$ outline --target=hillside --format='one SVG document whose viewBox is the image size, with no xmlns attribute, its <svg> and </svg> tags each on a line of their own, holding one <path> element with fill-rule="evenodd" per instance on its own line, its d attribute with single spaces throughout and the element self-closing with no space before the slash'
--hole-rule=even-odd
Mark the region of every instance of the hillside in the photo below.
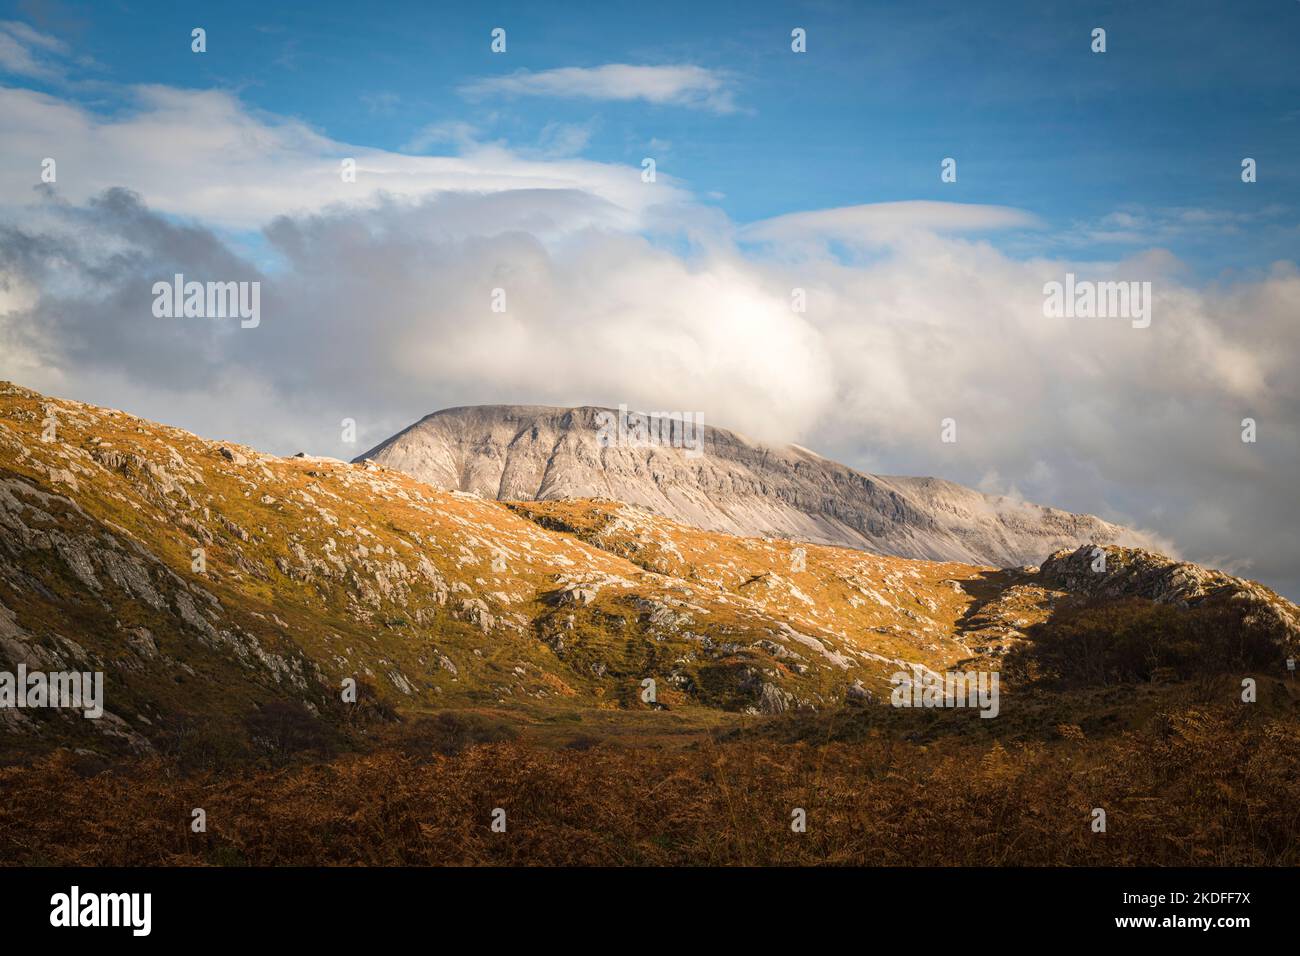
<svg viewBox="0 0 1300 956">
<path fill-rule="evenodd" d="M 361 712 L 386 713 L 484 707 L 550 714 L 580 710 L 647 710 L 642 681 L 654 680 L 660 708 L 724 715 L 823 711 L 887 698 L 890 674 L 912 664 L 938 670 L 983 657 L 995 661 L 1025 644 L 1027 634 L 1066 607 L 1093 597 L 1068 575 L 875 555 L 852 549 L 708 532 L 611 499 L 502 502 L 432 487 L 382 465 L 303 457 L 279 458 L 89 405 L 52 399 L 7 383 L 0 391 L 0 668 L 104 670 L 108 713 L 98 722 L 52 710 L 0 710 L 5 746 L 24 752 L 71 740 L 84 747 L 146 751 L 198 724 L 247 735 L 250 720 L 274 701 L 295 701 L 331 726 L 347 727 L 358 717 L 340 702 L 340 686 L 350 677 L 362 685 Z M 1223 599 L 1276 609 L 1270 642 L 1294 641 L 1296 608 L 1264 588 L 1218 574 L 1214 589 Z M 1139 593 L 1115 583 L 1107 601 Z M 1110 547 L 1117 567 L 1136 552 Z"/>
</svg>

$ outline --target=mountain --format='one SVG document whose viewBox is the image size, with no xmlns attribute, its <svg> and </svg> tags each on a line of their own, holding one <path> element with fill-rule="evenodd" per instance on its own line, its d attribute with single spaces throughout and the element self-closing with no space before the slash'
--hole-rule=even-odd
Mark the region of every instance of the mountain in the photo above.
<svg viewBox="0 0 1300 956">
<path fill-rule="evenodd" d="M 867 475 L 796 446 L 771 447 L 754 443 L 726 429 L 703 426 L 698 455 L 693 441 L 635 447 L 630 443 L 601 445 L 601 425 L 619 414 L 610 409 L 488 405 L 447 409 L 431 414 L 356 459 L 371 459 L 433 486 L 503 500 L 548 500 L 605 497 L 637 505 L 682 523 L 735 535 L 776 537 L 855 548 L 881 554 L 1005 567 L 1036 565 L 1053 551 L 1086 543 L 1152 547 L 1142 535 L 1100 519 L 982 493 L 942 479 Z"/>
<path fill-rule="evenodd" d="M 36 751 L 69 742 L 84 750 L 251 746 L 286 731 L 277 704 L 292 703 L 301 717 L 345 732 L 364 715 L 487 707 L 554 721 L 578 713 L 646 709 L 645 681 L 655 681 L 658 706 L 718 720 L 729 714 L 819 711 L 888 698 L 891 675 L 912 665 L 938 671 L 984 659 L 989 667 L 1026 645 L 1033 631 L 1073 604 L 1171 601 L 1232 609 L 1228 634 L 1258 631 L 1270 661 L 1300 633 L 1296 608 L 1264 587 L 1144 552 L 1108 546 L 1109 576 L 1089 579 L 1092 546 L 1056 555 L 1044 569 L 997 570 L 968 563 L 873 555 L 856 549 L 707 531 L 610 498 L 503 502 L 434 487 L 383 465 L 307 457 L 280 458 L 126 415 L 0 383 L 0 670 L 99 671 L 105 674 L 105 716 L 95 721 L 67 711 L 0 708 L 0 755 Z M 513 497 L 528 486 L 521 456 L 497 488 Z M 484 478 L 486 454 L 469 458 L 471 487 Z M 340 690 L 349 679 L 360 685 L 359 707 L 343 702 Z"/>
</svg>

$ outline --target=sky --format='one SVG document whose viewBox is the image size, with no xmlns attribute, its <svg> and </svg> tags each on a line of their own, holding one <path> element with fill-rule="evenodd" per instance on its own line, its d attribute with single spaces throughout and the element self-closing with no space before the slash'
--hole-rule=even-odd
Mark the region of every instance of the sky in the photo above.
<svg viewBox="0 0 1300 956">
<path fill-rule="evenodd" d="M 440 4 L 81 3 L 0 2 L 0 378 L 265 449 L 351 457 L 437 407 L 479 403 L 591 404 L 688 411 L 762 441 L 796 442 L 866 471 L 937 476 L 1126 524 L 1156 536 L 1172 554 L 1250 576 L 1300 598 L 1300 391 L 1293 368 L 1300 345 L 1300 2 Z M 260 323 L 154 316 L 152 285 L 179 272 L 191 280 L 260 282 Z M 1151 322 L 1044 315 L 1044 286 L 1071 273 L 1085 280 L 1151 283 Z M 357 421 L 356 444 L 342 442 L 342 420 Z M 1255 442 L 1242 441 L 1244 418 L 1255 420 Z M 957 441 L 940 439 L 950 417 Z"/>
</svg>

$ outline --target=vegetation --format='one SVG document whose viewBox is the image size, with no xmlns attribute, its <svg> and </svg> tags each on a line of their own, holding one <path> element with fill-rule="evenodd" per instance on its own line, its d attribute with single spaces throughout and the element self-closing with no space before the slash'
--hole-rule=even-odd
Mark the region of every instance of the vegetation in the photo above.
<svg viewBox="0 0 1300 956">
<path fill-rule="evenodd" d="M 1196 607 L 1179 607 L 1136 598 L 1065 608 L 1028 630 L 1028 639 L 1009 655 L 1007 669 L 1009 676 L 1043 680 L 1067 686 L 1103 685 L 1187 678 L 1230 671 L 1277 671 L 1280 661 L 1283 635 L 1262 627 L 1247 627 L 1242 619 L 1249 611 L 1240 605 L 1210 602 Z"/>
<path fill-rule="evenodd" d="M 141 761 L 83 779 L 73 756 L 63 752 L 29 766 L 0 769 L 0 858 L 10 863 L 87 865 L 304 864 L 748 865 L 769 864 L 988 865 L 1300 865 L 1300 727 L 1294 719 L 1255 718 L 1247 708 L 1186 708 L 1156 715 L 1144 729 L 1092 740 L 1073 726 L 1052 742 L 919 744 L 884 736 L 843 743 L 708 742 L 686 750 L 602 746 L 555 748 L 511 742 L 473 744 L 448 757 L 434 741 L 421 754 L 393 749 L 241 775 L 181 775 L 165 761 Z M 206 810 L 207 833 L 190 832 L 191 810 Z M 1107 810 L 1106 833 L 1091 830 L 1093 808 Z M 807 832 L 790 829 L 795 807 L 807 811 Z M 493 809 L 506 810 L 506 833 L 491 830 Z"/>
</svg>

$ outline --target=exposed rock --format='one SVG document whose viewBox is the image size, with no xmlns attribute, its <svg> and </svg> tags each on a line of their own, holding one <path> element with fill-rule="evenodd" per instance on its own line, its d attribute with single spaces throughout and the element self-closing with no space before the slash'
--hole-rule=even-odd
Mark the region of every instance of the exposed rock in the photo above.
<svg viewBox="0 0 1300 956">
<path fill-rule="evenodd" d="M 153 660 L 159 658 L 159 650 L 156 642 L 151 632 L 144 627 L 134 628 L 127 632 L 127 643 L 136 653 L 148 660 Z"/>
<path fill-rule="evenodd" d="M 485 633 L 491 632 L 496 622 L 494 615 L 489 610 L 485 602 L 477 598 L 470 598 L 460 600 L 459 608 L 462 616 L 467 618 Z"/>
<path fill-rule="evenodd" d="M 771 683 L 762 683 L 756 706 L 760 713 L 767 714 L 773 714 L 782 713 L 789 710 L 794 700 L 794 696 Z"/>
<path fill-rule="evenodd" d="M 868 703 L 875 699 L 871 691 L 864 687 L 860 680 L 857 680 L 846 689 L 846 700 L 851 702 Z"/>
<path fill-rule="evenodd" d="M 562 590 L 556 598 L 557 603 L 561 605 L 573 605 L 584 606 L 589 605 L 596 599 L 597 593 L 594 589 L 573 585 Z"/>
<path fill-rule="evenodd" d="M 1007 566 L 1035 564 L 1054 550 L 1086 543 L 1145 544 L 1140 535 L 1096 518 L 987 495 L 941 479 L 876 476 L 855 471 L 797 446 L 767 447 L 720 428 L 703 427 L 702 456 L 674 447 L 601 447 L 597 415 L 610 410 L 591 407 L 471 406 L 435 412 L 355 460 L 394 468 L 438 488 L 493 498 L 522 501 L 605 496 L 638 505 L 687 524 L 733 534 L 784 538 L 846 546 L 907 557 Z"/>
</svg>

